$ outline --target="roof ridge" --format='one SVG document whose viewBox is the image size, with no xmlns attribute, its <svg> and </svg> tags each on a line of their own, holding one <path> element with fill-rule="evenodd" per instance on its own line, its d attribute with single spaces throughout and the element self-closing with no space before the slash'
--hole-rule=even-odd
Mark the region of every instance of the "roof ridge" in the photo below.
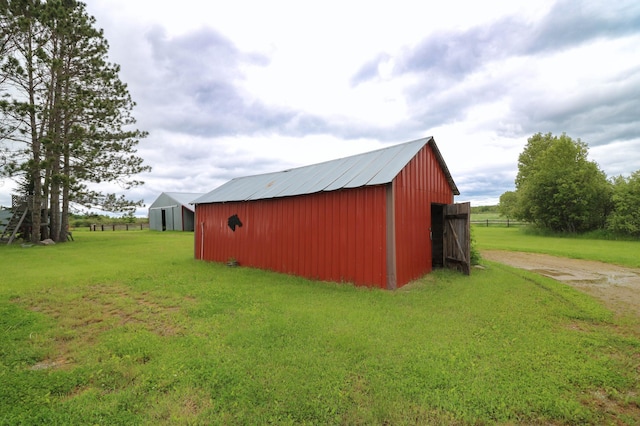
<svg viewBox="0 0 640 426">
<path fill-rule="evenodd" d="M 430 136 L 362 153 L 308 165 L 278 171 L 235 178 L 193 201 L 193 204 L 220 202 L 243 201 L 284 197 L 350 188 L 385 184 L 391 182 L 417 153 L 427 145 L 432 145 L 433 151 L 454 193 L 458 195 L 458 191 L 433 137 Z M 390 150 L 394 155 L 383 155 Z"/>
</svg>

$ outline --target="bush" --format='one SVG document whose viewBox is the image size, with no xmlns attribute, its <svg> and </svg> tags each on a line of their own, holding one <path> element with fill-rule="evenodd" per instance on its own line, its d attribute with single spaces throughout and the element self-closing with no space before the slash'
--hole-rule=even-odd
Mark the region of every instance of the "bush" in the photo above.
<svg viewBox="0 0 640 426">
<path fill-rule="evenodd" d="M 620 176 L 614 179 L 613 194 L 613 211 L 610 215 L 607 222 L 607 228 L 611 231 L 618 234 L 623 234 L 638 237 L 640 236 L 640 216 L 638 213 L 640 210 L 640 169 L 627 178 Z"/>
<path fill-rule="evenodd" d="M 474 229 L 472 226 L 470 229 L 470 261 L 471 265 L 477 265 L 479 264 L 481 259 L 481 255 L 477 247 L 477 246 L 474 234 Z"/>
</svg>

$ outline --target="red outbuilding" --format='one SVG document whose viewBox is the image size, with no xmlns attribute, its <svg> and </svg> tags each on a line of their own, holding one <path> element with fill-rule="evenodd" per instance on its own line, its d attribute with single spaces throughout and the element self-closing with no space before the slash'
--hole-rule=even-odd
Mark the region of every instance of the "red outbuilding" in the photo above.
<svg viewBox="0 0 640 426">
<path fill-rule="evenodd" d="M 459 192 L 432 136 L 362 154 L 308 166 L 272 173 L 236 178 L 195 200 L 195 258 L 224 263 L 232 259 L 243 265 L 316 279 L 389 289 L 398 288 L 440 266 L 453 266 L 469 274 L 469 203 L 453 204 L 454 198 Z"/>
</svg>

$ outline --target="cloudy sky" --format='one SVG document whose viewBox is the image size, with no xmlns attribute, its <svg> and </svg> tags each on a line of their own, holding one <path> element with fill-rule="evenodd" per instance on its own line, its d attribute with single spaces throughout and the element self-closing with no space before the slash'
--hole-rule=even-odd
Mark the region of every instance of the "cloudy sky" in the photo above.
<svg viewBox="0 0 640 426">
<path fill-rule="evenodd" d="M 511 0 L 424 2 L 413 0 L 375 1 L 215 0 L 87 0 L 87 7 L 110 42 L 110 60 L 121 65 L 121 79 L 126 82 L 136 103 L 137 127 L 151 134 L 139 144 L 139 153 L 154 170 L 140 177 L 147 183 L 127 194 L 150 205 L 161 192 L 207 192 L 234 177 L 270 172 L 356 154 L 433 135 L 462 194 L 457 199 L 479 205 L 496 204 L 501 193 L 513 189 L 518 157 L 528 138 L 536 132 L 566 133 L 590 144 L 590 156 L 608 176 L 627 175 L 640 168 L 640 5 L 639 1 Z M 0 204 L 7 205 L 11 184 L 5 181 L 0 188 Z"/>
</svg>

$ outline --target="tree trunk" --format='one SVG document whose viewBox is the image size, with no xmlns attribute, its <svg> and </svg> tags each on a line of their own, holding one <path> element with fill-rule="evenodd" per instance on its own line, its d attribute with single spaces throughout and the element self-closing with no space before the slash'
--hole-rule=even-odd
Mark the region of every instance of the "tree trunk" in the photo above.
<svg viewBox="0 0 640 426">
<path fill-rule="evenodd" d="M 36 83 L 34 77 L 34 60 L 35 54 L 33 51 L 33 35 L 29 26 L 28 34 L 28 62 L 27 66 L 28 78 L 28 92 L 30 108 L 29 116 L 31 132 L 32 158 L 31 166 L 29 172 L 34 185 L 34 193 L 32 198 L 31 215 L 32 230 L 31 233 L 31 242 L 38 243 L 41 239 L 42 190 L 41 169 L 41 142 L 37 130 L 36 104 L 35 99 Z"/>
<path fill-rule="evenodd" d="M 63 133 L 61 139 L 62 144 L 61 148 L 62 152 L 62 166 L 61 175 L 62 197 L 61 220 L 61 224 L 58 241 L 63 242 L 67 241 L 69 229 L 69 210 L 70 200 L 71 174 L 70 153 L 74 135 L 72 131 L 72 120 L 70 114 L 65 114 L 63 118 L 63 123 L 62 127 Z M 67 68 L 64 89 L 64 99 L 68 100 L 70 95 L 69 78 L 69 71 Z"/>
</svg>

